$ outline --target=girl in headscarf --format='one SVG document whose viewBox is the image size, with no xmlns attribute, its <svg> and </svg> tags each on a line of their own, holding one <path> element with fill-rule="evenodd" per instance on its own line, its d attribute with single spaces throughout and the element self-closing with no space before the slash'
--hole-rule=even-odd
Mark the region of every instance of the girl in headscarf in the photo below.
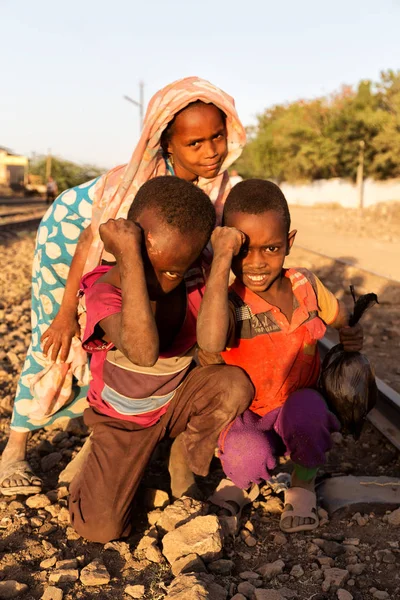
<svg viewBox="0 0 400 600">
<path fill-rule="evenodd" d="M 227 169 L 239 156 L 245 143 L 245 131 L 237 115 L 233 99 L 212 84 L 195 76 L 172 83 L 155 94 L 149 104 L 141 137 L 128 165 L 117 167 L 99 178 L 62 193 L 45 214 L 39 227 L 33 267 L 32 296 L 32 339 L 17 389 L 9 440 L 3 453 L 0 471 L 0 491 L 6 495 L 39 493 L 42 483 L 25 459 L 28 436 L 31 431 L 81 415 L 86 407 L 86 396 L 89 373 L 86 355 L 81 348 L 80 335 L 84 314 L 78 324 L 78 291 L 81 277 L 105 260 L 112 261 L 113 257 L 105 253 L 99 233 L 99 226 L 110 219 L 125 217 L 140 186 L 156 176 L 172 174 L 194 183 L 206 192 L 214 204 L 219 225 L 225 199 L 230 189 Z"/>
</svg>

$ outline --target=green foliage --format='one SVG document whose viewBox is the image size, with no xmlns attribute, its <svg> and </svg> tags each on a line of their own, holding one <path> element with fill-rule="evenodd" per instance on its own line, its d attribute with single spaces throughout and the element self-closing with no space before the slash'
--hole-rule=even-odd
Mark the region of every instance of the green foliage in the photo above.
<svg viewBox="0 0 400 600">
<path fill-rule="evenodd" d="M 59 192 L 84 183 L 104 173 L 104 170 L 92 165 L 81 165 L 56 157 L 52 157 L 51 166 L 51 175 L 57 183 Z M 34 175 L 39 175 L 44 183 L 46 182 L 46 164 L 47 158 L 43 155 L 30 161 L 29 171 Z"/>
<path fill-rule="evenodd" d="M 388 71 L 382 73 L 380 80 L 376 85 L 369 81 L 362 81 L 355 90 L 350 87 L 344 87 L 337 93 L 327 97 L 306 101 L 302 100 L 287 104 L 274 106 L 258 116 L 257 126 L 249 131 L 249 141 L 235 167 L 243 177 L 263 177 L 280 181 L 296 182 L 337 177 L 355 179 L 359 160 L 361 140 L 365 143 L 364 175 L 377 179 L 384 179 L 400 176 L 400 72 Z"/>
</svg>

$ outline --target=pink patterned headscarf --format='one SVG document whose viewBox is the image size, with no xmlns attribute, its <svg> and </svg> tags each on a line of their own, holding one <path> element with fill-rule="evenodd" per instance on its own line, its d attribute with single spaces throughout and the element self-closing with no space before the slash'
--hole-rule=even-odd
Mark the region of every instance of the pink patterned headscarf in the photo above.
<svg viewBox="0 0 400 600">
<path fill-rule="evenodd" d="M 160 143 L 162 133 L 177 113 L 191 103 L 197 100 L 207 103 L 212 103 L 224 112 L 226 116 L 228 152 L 219 174 L 213 179 L 199 178 L 197 185 L 206 192 L 214 204 L 217 215 L 217 221 L 220 221 L 224 202 L 230 189 L 229 179 L 227 169 L 240 155 L 246 140 L 246 134 L 237 114 L 233 98 L 207 81 L 196 77 L 188 77 L 170 84 L 155 94 L 149 103 L 141 136 L 139 141 L 128 164 L 114 168 L 101 177 L 96 185 L 91 224 L 94 236 L 84 270 L 85 274 L 99 264 L 104 252 L 104 247 L 99 235 L 99 226 L 111 218 L 125 217 L 139 188 L 147 181 L 157 176 L 168 174 Z"/>
</svg>

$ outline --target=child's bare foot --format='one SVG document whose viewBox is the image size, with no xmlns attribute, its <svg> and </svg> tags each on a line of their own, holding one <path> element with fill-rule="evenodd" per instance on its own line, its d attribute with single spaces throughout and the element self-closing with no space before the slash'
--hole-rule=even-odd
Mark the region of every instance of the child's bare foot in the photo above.
<svg viewBox="0 0 400 600">
<path fill-rule="evenodd" d="M 196 499 L 203 499 L 203 496 L 195 481 L 194 475 L 187 464 L 186 453 L 185 449 L 182 443 L 181 434 L 175 438 L 170 451 L 169 465 L 168 465 L 171 481 L 171 492 L 174 499 L 184 496 L 189 496 Z"/>
<path fill-rule="evenodd" d="M 283 512 L 281 516 L 280 525 L 281 530 L 288 533 L 315 529 L 319 523 L 316 507 L 315 477 L 308 481 L 301 480 L 294 471 L 291 480 L 291 487 L 285 494 L 285 504 Z"/>
<path fill-rule="evenodd" d="M 6 495 L 23 494 L 27 495 L 40 493 L 42 482 L 33 472 L 29 464 L 26 460 L 26 446 L 29 434 L 24 432 L 18 432 L 11 430 L 9 439 L 2 455 L 0 467 L 0 492 Z"/>
</svg>

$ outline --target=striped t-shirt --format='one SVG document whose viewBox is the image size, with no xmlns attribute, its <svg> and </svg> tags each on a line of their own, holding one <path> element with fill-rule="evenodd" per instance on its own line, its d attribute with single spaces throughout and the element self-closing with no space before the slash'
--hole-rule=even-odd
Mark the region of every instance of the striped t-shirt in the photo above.
<svg viewBox="0 0 400 600">
<path fill-rule="evenodd" d="M 122 297 L 120 289 L 107 283 L 96 283 L 99 278 L 112 267 L 102 265 L 83 277 L 81 286 L 85 296 L 87 320 L 82 346 L 92 355 L 90 365 L 92 377 L 88 394 L 88 401 L 91 407 L 101 413 L 117 418 L 135 422 L 144 427 L 153 425 L 166 412 L 175 392 L 193 366 L 193 358 L 196 341 L 196 326 L 197 316 L 204 289 L 204 282 L 200 278 L 195 285 L 192 279 L 187 287 L 187 305 L 185 318 L 181 328 L 168 351 L 161 354 L 153 367 L 142 367 L 131 362 L 124 354 L 109 343 L 102 340 L 98 325 L 102 319 L 122 311 Z"/>
</svg>

